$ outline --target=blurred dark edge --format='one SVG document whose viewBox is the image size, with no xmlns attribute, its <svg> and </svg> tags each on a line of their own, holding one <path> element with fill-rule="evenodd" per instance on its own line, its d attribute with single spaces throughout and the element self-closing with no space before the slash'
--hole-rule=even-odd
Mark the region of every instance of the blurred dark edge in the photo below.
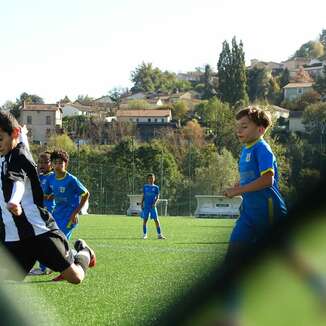
<svg viewBox="0 0 326 326">
<path fill-rule="evenodd" d="M 180 325 L 188 323 L 191 316 L 196 316 L 208 304 L 214 299 L 214 301 L 222 300 L 228 290 L 236 284 L 258 265 L 261 260 L 273 251 L 282 252 L 286 246 L 290 237 L 301 229 L 318 221 L 321 218 L 326 219 L 322 214 L 326 214 L 326 188 L 325 167 L 323 173 L 321 173 L 322 177 L 313 189 L 309 189 L 304 193 L 301 194 L 297 202 L 289 212 L 287 217 L 281 222 L 275 225 L 263 241 L 258 242 L 254 249 L 248 253 L 247 251 L 242 254 L 243 259 L 233 264 L 231 268 L 226 266 L 222 263 L 217 266 L 211 273 L 209 277 L 198 283 L 176 302 L 171 303 L 171 307 L 156 320 L 152 325 Z"/>
</svg>

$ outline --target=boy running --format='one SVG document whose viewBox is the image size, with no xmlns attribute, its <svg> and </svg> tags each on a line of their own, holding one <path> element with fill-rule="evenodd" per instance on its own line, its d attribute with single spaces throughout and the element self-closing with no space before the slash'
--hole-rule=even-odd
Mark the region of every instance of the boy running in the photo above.
<svg viewBox="0 0 326 326">
<path fill-rule="evenodd" d="M 154 220 L 157 229 L 158 239 L 166 239 L 161 232 L 161 228 L 160 223 L 158 218 L 158 214 L 156 206 L 159 200 L 159 191 L 160 193 L 159 186 L 154 184 L 155 180 L 155 175 L 151 173 L 152 174 L 148 174 L 147 179 L 148 183 L 144 185 L 143 190 L 143 195 L 141 205 L 142 208 L 141 217 L 143 220 L 143 240 L 147 239 L 147 223 L 149 216 Z"/>
<path fill-rule="evenodd" d="M 95 266 L 96 260 L 94 251 L 88 246 L 84 240 L 80 239 L 75 242 L 76 253 L 75 257 L 70 249 L 66 238 L 59 229 L 51 215 L 43 206 L 43 194 L 35 164 L 30 153 L 23 143 L 19 143 L 20 129 L 18 122 L 10 113 L 0 112 L 0 145 L 1 165 L 0 192 L 0 204 L 1 208 L 0 223 L 3 227 L 4 246 L 20 266 L 25 277 L 37 260 L 51 269 L 62 273 L 64 279 L 71 283 L 78 284 L 82 282 L 85 276 L 87 268 Z"/>
</svg>

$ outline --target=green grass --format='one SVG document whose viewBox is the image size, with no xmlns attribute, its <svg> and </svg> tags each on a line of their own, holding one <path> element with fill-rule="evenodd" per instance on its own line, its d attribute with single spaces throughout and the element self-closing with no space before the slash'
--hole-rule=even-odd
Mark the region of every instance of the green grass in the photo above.
<svg viewBox="0 0 326 326">
<path fill-rule="evenodd" d="M 233 220 L 201 219 L 178 217 L 160 217 L 163 231 L 168 240 L 158 240 L 153 222 L 149 222 L 149 240 L 141 240 L 142 230 L 141 221 L 138 217 L 88 215 L 82 217 L 79 227 L 74 231 L 74 239 L 82 236 L 97 253 L 97 264 L 96 268 L 89 270 L 83 283 L 77 287 L 66 282 L 48 282 L 54 275 L 38 277 L 27 277 L 28 286 L 37 289 L 42 295 L 42 301 L 52 315 L 59 316 L 64 325 L 143 325 L 152 323 L 164 309 L 174 302 L 194 284 L 203 278 L 224 255 L 229 235 L 233 224 Z"/>
<path fill-rule="evenodd" d="M 50 319 L 43 318 L 43 324 L 52 325 L 146 325 L 155 322 L 160 314 L 176 302 L 194 285 L 205 278 L 211 270 L 224 256 L 228 240 L 234 221 L 218 219 L 202 219 L 179 217 L 161 217 L 161 225 L 167 240 L 157 240 L 153 221 L 149 222 L 149 240 L 142 240 L 141 220 L 137 217 L 88 215 L 82 217 L 79 227 L 75 231 L 73 240 L 81 236 L 96 250 L 98 262 L 96 268 L 89 270 L 83 283 L 77 286 L 64 282 L 50 282 L 54 275 L 34 277 L 27 277 L 23 284 L 8 287 L 11 291 L 15 287 L 20 295 L 15 301 L 24 304 L 24 299 L 28 296 L 31 312 L 36 306 L 39 313 L 46 311 Z M 262 261 L 252 273 L 246 277 L 243 283 L 243 295 L 241 317 L 244 326 L 305 325 L 321 326 L 326 324 L 315 296 L 293 270 L 288 267 L 285 260 L 273 254 Z M 293 244 L 309 264 L 326 276 L 326 244 L 324 240 L 326 232 L 326 223 L 323 221 L 302 231 L 293 240 Z M 190 325 L 203 325 L 209 320 L 214 320 L 219 307 L 216 301 L 202 309 L 200 315 L 191 317 Z"/>
</svg>

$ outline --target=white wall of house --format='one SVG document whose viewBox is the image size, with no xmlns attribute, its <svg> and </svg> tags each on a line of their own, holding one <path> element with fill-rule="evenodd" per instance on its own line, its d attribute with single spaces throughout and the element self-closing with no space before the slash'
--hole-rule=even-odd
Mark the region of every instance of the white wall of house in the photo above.
<svg viewBox="0 0 326 326">
<path fill-rule="evenodd" d="M 63 113 L 63 117 L 69 117 L 83 115 L 83 112 L 75 107 L 68 104 L 69 105 L 65 105 L 62 109 Z"/>
</svg>

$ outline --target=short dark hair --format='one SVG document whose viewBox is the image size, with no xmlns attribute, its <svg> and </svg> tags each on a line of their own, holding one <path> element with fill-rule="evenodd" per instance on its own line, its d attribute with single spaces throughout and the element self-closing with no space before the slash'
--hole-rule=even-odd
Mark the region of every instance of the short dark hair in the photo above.
<svg viewBox="0 0 326 326">
<path fill-rule="evenodd" d="M 16 128 L 20 128 L 20 126 L 16 119 L 12 114 L 8 112 L 0 111 L 0 128 L 5 132 L 10 135 L 11 135 L 14 129 Z"/>
<path fill-rule="evenodd" d="M 51 161 L 53 161 L 57 159 L 61 159 L 65 162 L 68 163 L 69 161 L 69 155 L 66 151 L 58 149 L 52 152 L 50 157 Z"/>
<path fill-rule="evenodd" d="M 53 154 L 49 151 L 45 151 L 39 154 L 39 158 L 47 158 L 51 160 L 51 154 Z"/>
<path fill-rule="evenodd" d="M 264 128 L 268 128 L 272 123 L 271 118 L 268 112 L 256 106 L 249 106 L 247 107 L 242 109 L 236 113 L 236 120 L 240 120 L 243 117 L 247 116 L 249 120 L 253 122 L 258 126 L 263 126 Z"/>
<path fill-rule="evenodd" d="M 147 176 L 147 180 L 150 176 L 151 177 L 155 178 L 155 174 L 153 173 L 149 173 Z"/>
</svg>

